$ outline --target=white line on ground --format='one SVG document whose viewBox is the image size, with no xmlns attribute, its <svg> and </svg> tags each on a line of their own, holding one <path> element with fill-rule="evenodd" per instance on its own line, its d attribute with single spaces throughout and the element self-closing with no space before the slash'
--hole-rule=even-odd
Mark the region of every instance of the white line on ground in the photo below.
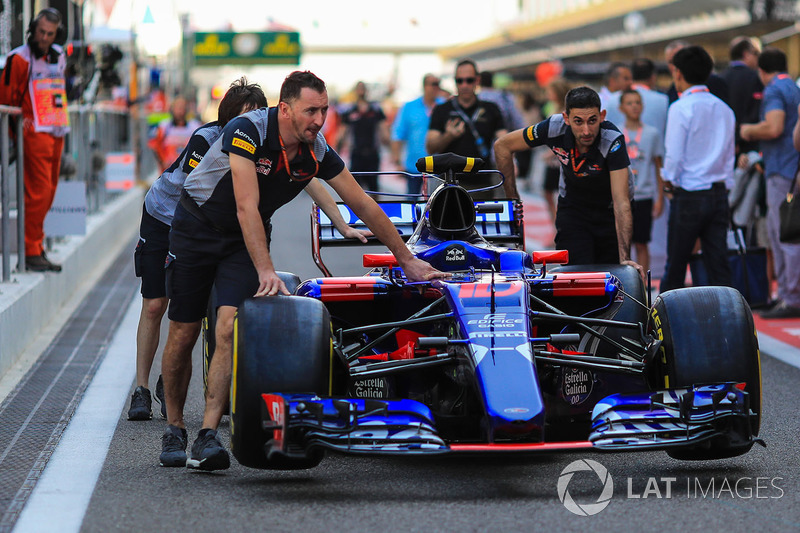
<svg viewBox="0 0 800 533">
<path fill-rule="evenodd" d="M 800 368 L 800 349 L 769 336 L 759 331 L 758 336 L 759 347 L 762 354 L 766 354 L 797 368 Z"/>
<path fill-rule="evenodd" d="M 94 377 L 15 525 L 14 533 L 51 532 L 56 522 L 61 533 L 79 532 L 89 503 L 103 465 L 121 413 L 124 407 L 135 372 L 134 346 L 141 301 L 137 296 L 131 303 L 111 343 L 102 363 Z"/>
</svg>

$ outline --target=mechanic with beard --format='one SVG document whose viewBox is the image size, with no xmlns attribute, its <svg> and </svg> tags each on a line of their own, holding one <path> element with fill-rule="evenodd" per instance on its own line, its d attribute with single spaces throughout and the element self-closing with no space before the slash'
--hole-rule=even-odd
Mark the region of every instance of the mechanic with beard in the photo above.
<svg viewBox="0 0 800 533">
<path fill-rule="evenodd" d="M 231 379 L 233 320 L 237 308 L 245 298 L 289 294 L 274 268 L 269 252 L 270 219 L 275 210 L 295 197 L 316 177 L 327 181 L 356 214 L 393 253 L 410 281 L 440 279 L 446 275 L 413 256 L 382 209 L 365 194 L 336 152 L 328 146 L 321 132 L 329 105 L 325 83 L 311 72 L 295 71 L 286 78 L 281 88 L 279 107 L 252 111 L 230 121 L 198 166 L 188 177 L 173 219 L 167 268 L 170 328 L 162 365 L 164 373 L 194 341 L 196 329 L 204 315 L 211 288 L 215 284 L 218 306 L 215 350 L 208 375 L 208 386 L 203 424 L 186 463 L 187 467 L 208 470 L 226 469 L 230 463 L 228 453 L 217 438 L 216 430 L 225 411 Z M 172 466 L 178 466 L 180 457 L 186 458 L 186 431 L 182 419 L 171 420 L 162 438 L 162 456 Z"/>
<path fill-rule="evenodd" d="M 25 213 L 25 268 L 30 271 L 61 271 L 61 265 L 51 262 L 46 256 L 43 246 L 45 217 L 53 203 L 58 183 L 64 138 L 70 130 L 65 85 L 66 58 L 62 48 L 54 42 L 63 39 L 65 31 L 61 23 L 61 14 L 53 8 L 45 8 L 38 13 L 27 28 L 27 43 L 10 52 L 0 79 L 0 104 L 22 108 L 24 157 Z"/>
<path fill-rule="evenodd" d="M 510 198 L 518 198 L 512 154 L 537 146 L 546 145 L 553 151 L 561 166 L 561 181 L 556 220 L 555 248 L 568 250 L 570 264 L 622 263 L 632 265 L 643 275 L 642 267 L 629 259 L 633 225 L 631 205 L 633 180 L 628 167 L 630 163 L 623 134 L 611 122 L 605 121 L 605 110 L 601 111 L 600 97 L 593 89 L 584 86 L 570 90 L 565 99 L 565 111 L 561 114 L 555 114 L 540 123 L 509 133 L 497 140 L 494 147 L 498 168 L 505 177 L 505 193 Z"/>
</svg>

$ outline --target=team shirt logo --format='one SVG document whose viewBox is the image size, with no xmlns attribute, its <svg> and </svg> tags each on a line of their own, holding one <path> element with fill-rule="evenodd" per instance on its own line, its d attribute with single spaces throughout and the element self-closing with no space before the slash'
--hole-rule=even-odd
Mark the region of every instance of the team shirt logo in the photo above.
<svg viewBox="0 0 800 533">
<path fill-rule="evenodd" d="M 256 165 L 256 171 L 261 174 L 268 175 L 272 167 L 272 163 L 271 159 L 267 158 L 259 158 Z"/>
<path fill-rule="evenodd" d="M 240 148 L 252 154 L 256 153 L 255 152 L 255 146 L 242 139 L 238 138 L 234 138 L 232 141 L 232 146 Z"/>
<path fill-rule="evenodd" d="M 234 132 L 234 136 L 235 136 L 232 140 L 232 146 L 240 148 L 246 151 L 251 154 L 254 154 L 256 149 L 256 144 L 254 140 L 248 135 L 244 132 L 237 128 Z"/>
<path fill-rule="evenodd" d="M 199 163 L 203 159 L 203 155 L 198 154 L 197 152 L 193 151 L 189 159 L 188 163 L 191 168 L 196 168 Z"/>
<path fill-rule="evenodd" d="M 557 157 L 563 165 L 569 165 L 569 153 L 561 147 L 553 147 L 552 150 Z"/>
</svg>

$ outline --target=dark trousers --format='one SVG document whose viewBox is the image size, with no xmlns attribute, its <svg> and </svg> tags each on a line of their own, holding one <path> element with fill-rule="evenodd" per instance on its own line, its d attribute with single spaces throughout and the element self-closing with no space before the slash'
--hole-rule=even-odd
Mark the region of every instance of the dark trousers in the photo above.
<svg viewBox="0 0 800 533">
<path fill-rule="evenodd" d="M 349 169 L 352 172 L 372 172 L 380 170 L 380 157 L 378 153 L 368 155 L 353 155 Z M 379 192 L 378 175 L 370 175 L 368 176 L 356 176 L 357 181 L 363 190 Z"/>
<path fill-rule="evenodd" d="M 619 254 L 614 212 L 612 208 L 588 208 L 571 205 L 564 202 L 560 196 L 555 224 L 556 228 L 555 244 L 557 249 L 569 251 L 569 264 L 614 264 L 619 263 Z"/>
<path fill-rule="evenodd" d="M 687 266 L 698 238 L 700 239 L 703 259 L 711 285 L 731 286 L 732 282 L 730 266 L 728 260 L 727 238 L 730 216 L 726 189 L 722 183 L 716 183 L 711 189 L 703 191 L 687 191 L 676 188 L 670 207 L 667 242 L 667 267 L 660 286 L 660 292 L 684 287 Z"/>
</svg>

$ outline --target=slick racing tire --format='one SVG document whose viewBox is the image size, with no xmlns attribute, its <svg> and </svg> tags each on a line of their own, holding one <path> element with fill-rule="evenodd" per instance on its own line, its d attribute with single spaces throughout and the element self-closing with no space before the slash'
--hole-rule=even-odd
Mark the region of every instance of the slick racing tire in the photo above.
<svg viewBox="0 0 800 533">
<path fill-rule="evenodd" d="M 207 395 L 208 387 L 208 374 L 211 362 L 216 345 L 215 342 L 215 333 L 217 317 L 216 291 L 213 287 L 211 293 L 208 304 L 206 315 L 202 322 L 202 344 L 203 366 L 202 370 L 204 399 Z"/>
<path fill-rule="evenodd" d="M 215 332 L 217 317 L 217 304 L 216 291 L 213 287 L 212 289 L 208 304 L 206 316 L 202 322 L 202 337 L 203 343 L 202 347 L 203 361 L 203 385 L 204 397 L 206 396 L 208 385 L 208 372 L 215 348 Z M 277 274 L 286 286 L 288 291 L 293 294 L 301 281 L 297 275 L 287 272 L 278 271 Z M 229 412 L 229 407 L 224 411 Z"/>
<path fill-rule="evenodd" d="M 737 290 L 726 287 L 696 287 L 668 291 L 658 296 L 651 311 L 647 330 L 657 339 L 662 339 L 662 343 L 653 363 L 652 372 L 648 372 L 651 385 L 654 389 L 687 387 L 692 385 L 725 382 L 746 383 L 745 390 L 749 394 L 750 408 L 757 415 L 750 420 L 752 436 L 758 435 L 761 415 L 761 378 L 759 350 L 752 313 L 744 298 Z M 726 441 L 713 440 L 693 447 L 668 450 L 670 457 L 686 460 L 718 459 L 740 455 L 748 451 L 753 443 L 742 446 L 730 446 Z"/>
<path fill-rule="evenodd" d="M 304 457 L 293 453 L 292 457 L 275 454 L 268 460 L 264 445 L 272 438 L 272 431 L 262 429 L 262 393 L 308 393 L 329 395 L 332 359 L 331 323 L 329 314 L 323 303 L 311 298 L 291 296 L 248 298 L 239 309 L 235 322 L 231 396 L 231 444 L 233 455 L 244 466 L 263 469 L 301 469 L 314 467 L 323 459 L 324 451 L 320 448 L 311 448 Z"/>
<path fill-rule="evenodd" d="M 599 264 L 597 265 L 566 265 L 550 268 L 549 272 L 553 273 L 562 272 L 609 272 L 620 280 L 624 293 L 624 298 L 621 304 L 612 315 L 602 317 L 625 322 L 646 324 L 648 315 L 646 292 L 645 286 L 636 269 L 630 265 L 610 264 Z M 610 344 L 590 335 L 583 335 L 581 344 L 578 348 L 583 351 L 605 357 L 617 357 L 619 350 Z M 604 326 L 595 329 L 599 332 L 624 345 L 630 345 L 624 338 L 639 340 L 640 334 L 635 330 L 624 328 L 608 328 Z"/>
</svg>

